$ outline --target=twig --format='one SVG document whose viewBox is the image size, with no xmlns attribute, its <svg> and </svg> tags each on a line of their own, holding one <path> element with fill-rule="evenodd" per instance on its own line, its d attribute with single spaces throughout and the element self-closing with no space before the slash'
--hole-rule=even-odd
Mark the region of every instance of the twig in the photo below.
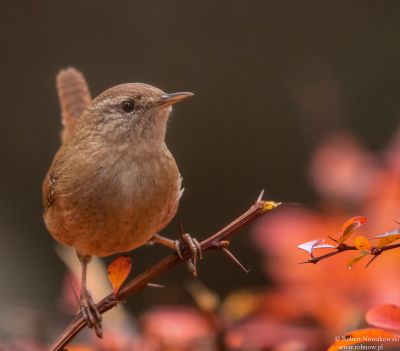
<svg viewBox="0 0 400 351">
<path fill-rule="evenodd" d="M 312 256 L 309 260 L 302 262 L 299 263 L 302 264 L 306 264 L 308 263 L 317 264 L 318 262 L 341 253 L 341 252 L 348 251 L 356 251 L 360 250 L 353 246 L 342 243 L 337 246 L 336 247 L 335 251 L 330 252 L 326 254 L 319 256 Z M 396 243 L 398 244 L 394 244 L 381 247 L 371 247 L 371 249 L 366 251 L 370 251 L 370 255 L 374 256 L 373 257 L 371 261 L 370 260 L 366 266 L 366 267 L 378 256 L 382 254 L 383 252 L 391 250 L 398 248 L 400 248 L 400 243 Z"/>
<path fill-rule="evenodd" d="M 183 254 L 184 261 L 180 259 L 177 254 L 172 254 L 166 257 L 124 285 L 117 296 L 111 294 L 102 299 L 97 305 L 98 310 L 102 314 L 114 307 L 120 302 L 124 300 L 129 296 L 134 294 L 147 287 L 156 278 L 165 272 L 190 258 L 191 254 L 189 251 L 185 251 Z M 259 197 L 254 205 L 253 205 L 244 213 L 222 229 L 201 242 L 200 245 L 203 253 L 212 250 L 225 248 L 230 239 L 233 234 L 258 217 L 280 205 L 279 203 L 263 201 Z M 50 348 L 50 351 L 62 351 L 86 325 L 86 322 L 80 313 L 79 313 L 53 344 Z"/>
<path fill-rule="evenodd" d="M 312 256 L 309 260 L 302 262 L 300 262 L 300 264 L 304 264 L 309 263 L 316 264 L 320 261 L 336 255 L 342 252 L 347 251 L 351 251 L 358 250 L 355 246 L 351 246 L 343 243 L 339 244 L 338 244 L 335 249 L 337 251 L 330 252 L 326 254 L 319 256 Z"/>
</svg>

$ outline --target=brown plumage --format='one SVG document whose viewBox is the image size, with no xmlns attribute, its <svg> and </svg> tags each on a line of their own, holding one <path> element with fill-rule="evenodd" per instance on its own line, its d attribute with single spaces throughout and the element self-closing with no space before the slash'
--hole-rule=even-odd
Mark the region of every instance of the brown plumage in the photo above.
<svg viewBox="0 0 400 351">
<path fill-rule="evenodd" d="M 77 101 L 78 105 L 76 109 L 66 102 L 62 103 L 63 120 L 65 125 L 64 140 L 51 165 L 43 184 L 44 220 L 51 235 L 60 243 L 74 247 L 77 251 L 83 266 L 83 291 L 81 295 L 83 312 L 96 328 L 96 332 L 101 335 L 100 319 L 85 285 L 87 263 L 92 255 L 103 256 L 129 251 L 148 242 L 154 234 L 161 230 L 171 221 L 177 210 L 181 189 L 181 178 L 175 160 L 165 144 L 165 136 L 168 118 L 171 112 L 171 105 L 192 95 L 188 93 L 167 94 L 160 90 L 147 84 L 131 83 L 116 86 L 102 93 L 83 109 L 84 105 L 90 101 L 90 94 L 87 88 L 74 89 L 79 92 L 67 101 Z M 59 74 L 58 85 L 59 90 L 66 92 L 65 86 L 86 87 L 85 80 L 72 71 L 64 73 L 64 79 L 73 83 L 68 86 Z M 81 108 L 83 111 L 79 118 L 75 118 Z M 65 94 L 59 93 L 62 101 Z"/>
</svg>

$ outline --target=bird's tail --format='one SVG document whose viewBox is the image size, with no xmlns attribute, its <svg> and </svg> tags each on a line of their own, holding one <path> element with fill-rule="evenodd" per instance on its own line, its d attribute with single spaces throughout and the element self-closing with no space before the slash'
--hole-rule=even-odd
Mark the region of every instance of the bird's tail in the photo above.
<svg viewBox="0 0 400 351">
<path fill-rule="evenodd" d="M 71 67 L 60 70 L 56 77 L 56 84 L 61 110 L 61 118 L 62 124 L 61 139 L 63 143 L 72 135 L 74 128 L 78 119 L 84 110 L 88 107 L 91 102 L 91 96 L 89 88 L 85 78 L 82 73 L 73 67 Z"/>
</svg>

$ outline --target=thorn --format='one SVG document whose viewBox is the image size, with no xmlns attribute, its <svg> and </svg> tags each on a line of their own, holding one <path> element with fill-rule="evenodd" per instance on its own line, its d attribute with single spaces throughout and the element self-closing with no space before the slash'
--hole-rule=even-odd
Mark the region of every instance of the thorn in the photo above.
<svg viewBox="0 0 400 351">
<path fill-rule="evenodd" d="M 236 264 L 246 273 L 249 273 L 250 271 L 250 269 L 245 268 L 237 258 L 238 257 L 235 257 L 233 253 L 226 248 L 224 247 L 222 247 L 222 251 Z"/>
<path fill-rule="evenodd" d="M 310 259 L 306 261 L 300 262 L 297 264 L 315 264 L 319 261 L 318 260 L 314 258 L 315 259 Z"/>
<path fill-rule="evenodd" d="M 337 243 L 338 243 L 337 239 L 334 238 L 328 235 L 327 237 L 333 241 Z"/>
<path fill-rule="evenodd" d="M 146 287 L 157 288 L 164 288 L 165 286 L 160 284 L 152 283 L 148 283 L 147 282 Z"/>
<path fill-rule="evenodd" d="M 379 255 L 374 255 L 368 262 L 365 266 L 364 268 L 367 268 L 378 256 Z"/>
<path fill-rule="evenodd" d="M 264 194 L 264 189 L 262 189 L 256 201 L 256 203 L 258 203 L 262 201 Z"/>
<path fill-rule="evenodd" d="M 400 222 L 395 220 L 394 223 L 395 221 L 395 223 L 400 225 Z"/>
</svg>

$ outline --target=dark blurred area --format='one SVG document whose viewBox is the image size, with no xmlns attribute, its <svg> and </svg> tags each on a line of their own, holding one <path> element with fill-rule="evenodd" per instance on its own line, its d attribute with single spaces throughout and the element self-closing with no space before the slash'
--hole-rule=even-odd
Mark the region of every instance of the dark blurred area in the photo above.
<svg viewBox="0 0 400 351">
<path fill-rule="evenodd" d="M 179 212 L 186 230 L 200 239 L 220 228 L 252 203 L 262 188 L 266 191 L 265 198 L 308 205 L 316 203 L 316 195 L 308 180 L 308 166 L 312 151 L 329 133 L 348 129 L 371 150 L 382 149 L 398 128 L 400 77 L 400 3 L 393 1 L 372 2 L 266 1 L 201 1 L 76 1 L 60 2 L 35 0 L 30 2 L 2 1 L 0 14 L 1 62 L 0 109 L 0 154 L 2 169 L 0 176 L 0 244 L 1 266 L 0 304 L 25 303 L 52 311 L 60 292 L 65 266 L 55 253 L 55 242 L 47 233 L 42 221 L 41 182 L 59 145 L 60 113 L 54 81 L 57 70 L 67 66 L 75 66 L 85 74 L 94 96 L 114 85 L 126 82 L 147 82 L 168 92 L 193 91 L 196 97 L 176 107 L 169 125 L 167 141 L 179 164 L 185 189 Z M 259 254 L 245 232 L 235 238 L 232 249 L 253 272 L 245 276 L 222 255 L 210 255 L 200 266 L 200 280 L 222 296 L 239 287 L 265 285 L 270 277 L 264 275 Z M 183 268 L 178 268 L 163 277 L 159 283 L 167 285 L 162 294 L 157 291 L 142 292 L 129 302 L 134 313 L 161 303 L 191 303 L 191 296 L 183 286 L 190 276 Z M 145 247 L 131 253 L 134 274 L 140 272 L 166 253 L 163 248 Z M 163 233 L 170 237 L 178 237 L 177 223 L 173 222 Z"/>
</svg>

